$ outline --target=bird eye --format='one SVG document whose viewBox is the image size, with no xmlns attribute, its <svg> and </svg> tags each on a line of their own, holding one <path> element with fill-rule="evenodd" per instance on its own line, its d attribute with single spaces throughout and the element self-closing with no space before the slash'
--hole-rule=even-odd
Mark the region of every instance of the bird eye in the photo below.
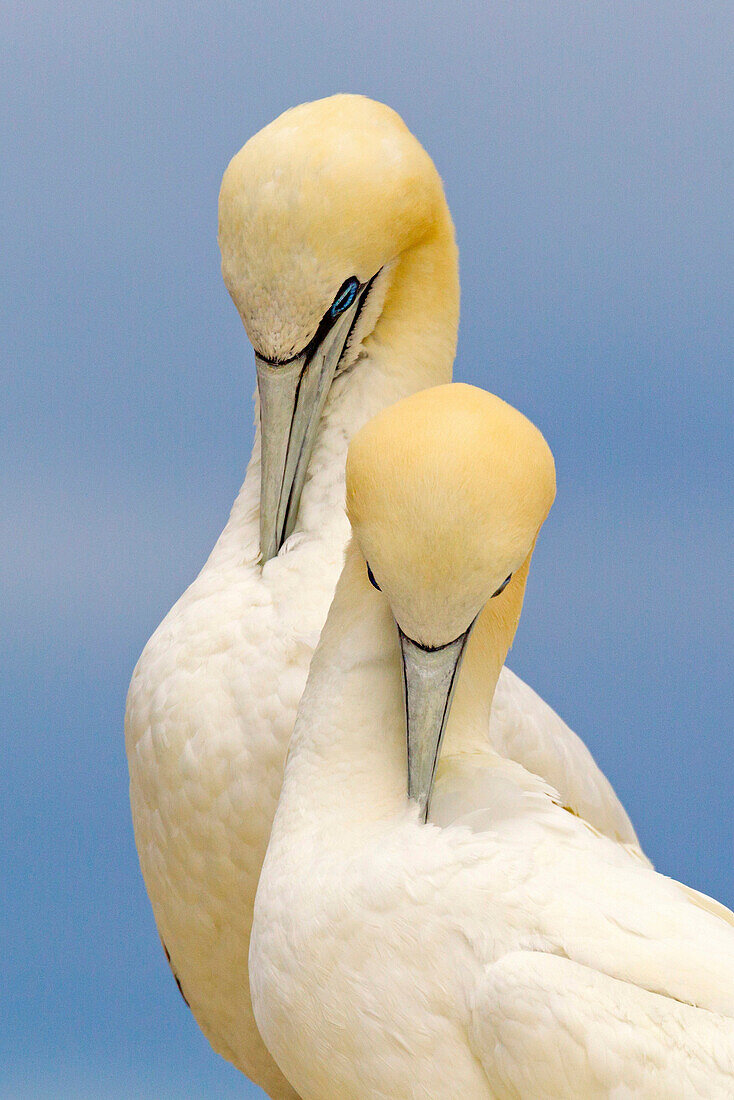
<svg viewBox="0 0 734 1100">
<path fill-rule="evenodd" d="M 353 303 L 360 285 L 356 277 L 350 277 L 342 286 L 337 294 L 331 307 L 329 313 L 332 319 L 335 318 L 349 308 Z"/>
<path fill-rule="evenodd" d="M 378 591 L 382 591 L 375 578 L 370 567 L 369 563 L 367 563 L 367 572 L 368 578 L 372 586 Z"/>
<path fill-rule="evenodd" d="M 507 576 L 507 577 L 493 594 L 491 598 L 493 598 L 501 594 L 505 589 L 509 583 L 512 577 L 512 573 Z"/>
</svg>

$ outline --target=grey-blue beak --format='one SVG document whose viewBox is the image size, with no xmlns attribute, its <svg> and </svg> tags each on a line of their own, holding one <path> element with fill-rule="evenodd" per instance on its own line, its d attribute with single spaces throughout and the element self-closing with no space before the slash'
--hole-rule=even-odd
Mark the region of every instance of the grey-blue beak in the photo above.
<svg viewBox="0 0 734 1100">
<path fill-rule="evenodd" d="M 293 531 L 296 523 L 301 495 L 326 399 L 363 297 L 362 292 L 328 329 L 320 341 L 286 362 L 280 363 L 255 356 L 260 406 L 261 448 L 260 544 L 263 564 L 277 555 L 283 543 Z"/>
<path fill-rule="evenodd" d="M 408 766 L 408 796 L 418 802 L 423 822 L 427 822 L 437 763 L 466 644 L 473 625 L 453 641 L 435 649 L 425 648 L 406 636 L 398 626 L 403 666 Z"/>
</svg>

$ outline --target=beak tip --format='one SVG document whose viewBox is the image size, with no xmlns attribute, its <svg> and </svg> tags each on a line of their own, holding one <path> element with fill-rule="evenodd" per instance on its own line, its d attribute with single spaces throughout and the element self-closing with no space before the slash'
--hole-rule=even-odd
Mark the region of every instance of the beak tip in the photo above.
<svg viewBox="0 0 734 1100">
<path fill-rule="evenodd" d="M 260 550 L 258 558 L 258 562 L 261 568 L 265 566 L 273 557 L 277 556 L 277 550 L 272 549 L 270 544 L 263 544 L 261 541 L 260 546 Z"/>
</svg>

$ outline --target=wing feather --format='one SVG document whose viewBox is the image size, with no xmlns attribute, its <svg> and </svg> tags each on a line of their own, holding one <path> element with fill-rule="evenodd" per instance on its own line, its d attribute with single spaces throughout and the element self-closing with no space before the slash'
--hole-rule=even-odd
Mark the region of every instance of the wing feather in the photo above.
<svg viewBox="0 0 734 1100">
<path fill-rule="evenodd" d="M 529 772 L 541 778 L 555 790 L 564 806 L 614 841 L 626 847 L 646 865 L 651 865 L 643 853 L 631 821 L 610 783 L 583 742 L 536 692 L 505 666 L 500 676 L 492 707 L 489 736 L 492 747 L 502 756 L 519 764 Z"/>
<path fill-rule="evenodd" d="M 734 1096 L 734 1020 L 687 1005 L 607 976 L 562 957 L 534 952 L 513 952 L 485 970 L 474 1004 L 470 1042 L 487 1075 L 493 1095 L 500 1100 L 532 1097 L 536 1100 L 603 1100 L 642 1097 L 646 1100 L 722 1100 Z"/>
</svg>

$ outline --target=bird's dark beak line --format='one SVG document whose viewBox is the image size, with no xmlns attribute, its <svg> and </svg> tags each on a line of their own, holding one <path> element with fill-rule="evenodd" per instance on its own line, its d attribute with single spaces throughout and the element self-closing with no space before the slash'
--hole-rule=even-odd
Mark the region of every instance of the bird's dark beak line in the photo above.
<svg viewBox="0 0 734 1100">
<path fill-rule="evenodd" d="M 359 294 L 354 304 L 330 327 L 320 344 L 283 363 L 269 361 L 255 354 L 260 407 L 261 456 L 260 547 L 263 564 L 276 555 L 295 527 L 303 486 L 316 439 L 322 412 L 360 303 Z"/>
<path fill-rule="evenodd" d="M 436 649 L 426 649 L 405 635 L 398 626 L 403 667 L 408 767 L 408 796 L 418 802 L 423 823 L 427 821 L 437 763 L 466 644 L 473 624 L 453 641 Z"/>
</svg>

